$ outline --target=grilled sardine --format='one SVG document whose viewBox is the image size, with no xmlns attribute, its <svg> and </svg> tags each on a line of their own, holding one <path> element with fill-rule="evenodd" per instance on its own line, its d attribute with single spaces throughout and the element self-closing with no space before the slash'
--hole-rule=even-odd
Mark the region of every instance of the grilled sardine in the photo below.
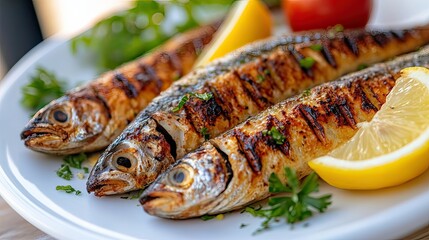
<svg viewBox="0 0 429 240">
<path fill-rule="evenodd" d="M 280 103 L 252 118 L 220 136 L 204 143 L 201 147 L 177 162 L 165 172 L 144 192 L 140 201 L 145 211 L 158 217 L 181 219 L 230 211 L 268 197 L 269 174 L 274 173 L 283 177 L 284 167 L 291 167 L 297 172 L 297 176 L 301 178 L 309 174 L 311 170 L 307 164 L 310 160 L 324 155 L 347 141 L 357 132 L 359 123 L 370 121 L 374 115 L 386 101 L 386 97 L 395 84 L 395 78 L 402 68 L 413 66 L 429 67 L 429 46 L 417 53 L 405 56 L 384 64 L 379 64 L 367 69 L 344 77 L 334 82 L 321 85 L 304 94 Z"/>
<path fill-rule="evenodd" d="M 87 185 L 87 190 L 98 196 L 121 193 L 142 188 L 151 182 L 171 164 L 199 146 L 207 139 L 215 137 L 268 107 L 313 86 L 336 79 L 346 73 L 354 71 L 362 64 L 372 64 L 415 49 L 429 41 L 429 29 L 415 29 L 411 30 L 384 32 L 357 30 L 334 33 L 325 31 L 299 34 L 294 36 L 277 37 L 249 45 L 203 68 L 198 69 L 175 83 L 152 102 L 124 131 L 108 148 L 98 161 L 91 173 Z"/>
<path fill-rule="evenodd" d="M 218 23 L 193 30 L 173 38 L 153 52 L 148 54 L 117 69 L 106 73 L 90 83 L 72 90 L 62 97 L 53 101 L 39 111 L 30 121 L 22 132 L 21 137 L 27 147 L 36 151 L 57 154 L 69 154 L 99 150 L 104 148 L 114 140 L 122 131 L 149 102 L 161 92 L 169 87 L 173 82 L 189 72 L 203 48 L 210 42 L 219 24 Z"/>
</svg>

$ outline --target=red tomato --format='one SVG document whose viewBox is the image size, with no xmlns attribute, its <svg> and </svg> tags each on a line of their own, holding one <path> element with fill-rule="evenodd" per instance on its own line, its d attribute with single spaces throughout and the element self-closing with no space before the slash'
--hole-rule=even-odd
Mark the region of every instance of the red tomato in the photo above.
<svg viewBox="0 0 429 240">
<path fill-rule="evenodd" d="M 319 29 L 340 24 L 346 28 L 356 28 L 365 26 L 369 19 L 372 7 L 372 0 L 282 0 L 282 5 L 284 13 L 288 20 L 292 30 L 296 31 L 314 29 Z"/>
</svg>

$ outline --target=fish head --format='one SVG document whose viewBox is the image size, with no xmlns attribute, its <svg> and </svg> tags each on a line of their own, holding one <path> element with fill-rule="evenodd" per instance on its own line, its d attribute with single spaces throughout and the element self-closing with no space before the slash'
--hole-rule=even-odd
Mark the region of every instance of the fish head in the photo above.
<svg viewBox="0 0 429 240">
<path fill-rule="evenodd" d="M 164 135 L 159 130 L 155 121 L 151 119 L 142 120 L 138 118 L 126 128 L 121 134 L 105 151 L 99 159 L 90 174 L 87 183 L 87 191 L 92 192 L 97 196 L 118 194 L 141 189 L 154 181 L 158 175 L 170 166 L 175 160 L 173 153 L 175 149 L 171 147 Z"/>
<path fill-rule="evenodd" d="M 64 96 L 53 101 L 38 111 L 28 123 L 21 133 L 21 138 L 27 147 L 35 151 L 59 154 L 72 154 L 87 151 L 98 150 L 96 145 L 105 144 L 102 135 L 110 117 L 106 113 L 105 106 L 98 101 L 88 98 L 72 98 L 68 96 Z"/>
<path fill-rule="evenodd" d="M 187 155 L 158 177 L 158 179 L 144 191 L 141 197 L 140 202 L 146 212 L 153 215 L 166 218 L 187 218 L 207 214 L 213 207 L 213 202 L 225 191 L 232 177 L 232 171 L 227 158 L 217 151 L 218 150 L 209 144 L 205 144 L 204 146 L 194 152 Z"/>
</svg>

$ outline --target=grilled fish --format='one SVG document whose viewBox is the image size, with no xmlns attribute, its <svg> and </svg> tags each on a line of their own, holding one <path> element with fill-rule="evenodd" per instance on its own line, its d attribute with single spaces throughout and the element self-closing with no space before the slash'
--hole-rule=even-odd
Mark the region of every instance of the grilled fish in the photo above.
<svg viewBox="0 0 429 240">
<path fill-rule="evenodd" d="M 21 137 L 27 147 L 36 151 L 55 154 L 69 154 L 94 151 L 102 149 L 112 142 L 122 131 L 149 102 L 161 92 L 166 89 L 176 80 L 189 72 L 203 48 L 210 42 L 220 23 L 204 26 L 180 35 L 168 41 L 154 52 L 150 53 L 115 70 L 106 73 L 90 83 L 72 90 L 62 97 L 53 101 L 39 111 L 30 121 L 22 132 Z"/>
<path fill-rule="evenodd" d="M 307 93 L 280 103 L 243 123 L 218 137 L 206 142 L 198 149 L 178 161 L 158 178 L 149 188 L 144 191 L 140 201 L 145 211 L 159 217 L 179 219 L 194 217 L 206 214 L 216 214 L 236 209 L 269 196 L 268 186 L 269 176 L 273 172 L 281 176 L 286 166 L 293 168 L 301 178 L 312 172 L 306 162 L 324 155 L 347 141 L 357 132 L 359 123 L 369 121 L 385 102 L 387 95 L 395 84 L 395 76 L 402 68 L 412 66 L 429 66 L 429 46 L 415 54 L 411 54 L 385 64 L 379 64 L 367 69 L 344 77 L 334 82 L 324 84 L 313 89 Z M 270 136 L 269 131 L 278 131 Z"/>
<path fill-rule="evenodd" d="M 163 171 L 178 159 L 199 146 L 207 139 L 215 137 L 268 107 L 313 86 L 333 80 L 348 72 L 354 71 L 362 64 L 369 64 L 389 58 L 401 53 L 412 51 L 429 41 L 429 29 L 416 29 L 411 30 L 383 32 L 355 30 L 336 33 L 320 31 L 289 36 L 277 37 L 249 45 L 203 68 L 197 69 L 174 84 L 153 101 L 124 131 L 106 150 L 93 168 L 87 183 L 87 190 L 99 196 L 121 193 L 142 188 L 153 181 Z"/>
</svg>

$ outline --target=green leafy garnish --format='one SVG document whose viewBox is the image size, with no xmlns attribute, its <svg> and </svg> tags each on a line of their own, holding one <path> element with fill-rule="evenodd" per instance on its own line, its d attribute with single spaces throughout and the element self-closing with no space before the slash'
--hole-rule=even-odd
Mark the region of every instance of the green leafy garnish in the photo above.
<svg viewBox="0 0 429 240">
<path fill-rule="evenodd" d="M 57 175 L 58 176 L 66 180 L 71 180 L 73 176 L 73 175 L 68 164 L 62 164 L 60 168 L 58 169 L 56 173 Z"/>
<path fill-rule="evenodd" d="M 21 88 L 22 96 L 21 100 L 21 104 L 27 109 L 32 111 L 36 111 L 43 107 L 51 101 L 60 97 L 64 95 L 66 86 L 66 83 L 63 81 L 56 78 L 55 74 L 41 67 L 38 67 L 35 74 L 31 78 L 30 82 L 26 85 Z"/>
<path fill-rule="evenodd" d="M 324 47 L 320 44 L 314 44 L 310 46 L 311 49 L 315 51 L 321 51 L 323 48 Z"/>
<path fill-rule="evenodd" d="M 205 127 L 203 127 L 200 132 L 201 132 L 201 133 L 205 140 L 209 140 L 210 138 L 210 134 L 207 133 L 208 129 Z"/>
<path fill-rule="evenodd" d="M 202 100 L 206 101 L 210 100 L 213 96 L 214 95 L 210 92 L 206 93 L 189 93 L 184 95 L 179 102 L 178 106 L 174 107 L 172 110 L 173 112 L 177 112 L 178 111 L 185 105 L 187 101 L 193 97 L 198 98 Z"/>
<path fill-rule="evenodd" d="M 281 145 L 285 143 L 286 137 L 275 127 L 273 127 L 269 130 L 265 130 L 262 132 L 264 136 L 272 136 L 270 137 L 274 140 L 277 145 Z"/>
<path fill-rule="evenodd" d="M 175 112 L 179 111 L 186 103 L 189 99 L 189 95 L 187 94 L 188 95 L 184 95 L 181 99 L 176 107 L 172 109 L 174 110 L 171 111 Z"/>
<path fill-rule="evenodd" d="M 57 187 L 56 185 L 56 190 L 59 191 L 63 191 L 67 193 L 75 193 L 75 195 L 80 195 L 81 193 L 81 191 L 77 190 L 75 190 L 72 186 L 68 185 L 64 186 L 58 185 Z"/>
<path fill-rule="evenodd" d="M 307 89 L 303 91 L 301 96 L 303 97 L 307 97 L 311 94 L 311 90 L 309 89 Z"/>
<path fill-rule="evenodd" d="M 130 9 L 118 13 L 97 23 L 94 27 L 72 41 L 71 46 L 72 51 L 76 53 L 79 47 L 89 48 L 98 58 L 96 63 L 102 68 L 112 69 L 123 63 L 134 59 L 150 51 L 175 35 L 179 33 L 198 26 L 209 18 L 217 17 L 220 13 L 224 13 L 233 0 L 195 0 L 191 1 L 173 0 L 171 1 L 135 1 Z M 182 17 L 179 19 L 169 17 L 175 14 L 173 12 L 179 12 Z M 204 11 L 205 15 L 200 13 Z"/>
<path fill-rule="evenodd" d="M 265 77 L 262 75 L 257 75 L 257 79 L 256 82 L 259 83 L 263 83 L 265 81 Z"/>
<path fill-rule="evenodd" d="M 201 220 L 206 221 L 213 219 L 217 216 L 215 215 L 204 215 L 200 217 Z"/>
<path fill-rule="evenodd" d="M 357 69 L 358 71 L 361 70 L 362 70 L 368 67 L 368 64 L 360 64 Z"/>
<path fill-rule="evenodd" d="M 344 31 L 344 26 L 340 24 L 338 24 L 336 25 L 332 28 L 335 32 L 340 32 Z"/>
<path fill-rule="evenodd" d="M 78 154 L 65 156 L 63 160 L 67 164 L 71 167 L 78 169 L 82 169 L 82 162 L 86 160 L 87 158 L 86 154 L 82 153 Z"/>
<path fill-rule="evenodd" d="M 283 218 L 287 223 L 292 224 L 306 219 L 312 216 L 314 211 L 324 212 L 331 203 L 331 195 L 329 194 L 318 197 L 309 196 L 314 192 L 318 192 L 318 177 L 314 172 L 307 176 L 304 181 L 300 184 L 295 172 L 287 166 L 285 169 L 285 175 L 287 183 L 285 185 L 276 174 L 272 173 L 269 179 L 269 191 L 274 194 L 287 193 L 288 196 L 283 195 L 278 197 L 271 197 L 268 201 L 269 208 L 256 209 L 251 207 L 246 207 L 245 211 L 250 214 L 257 217 L 265 218 L 260 229 L 257 230 L 256 233 L 269 228 L 272 221 L 278 221 Z"/>
<path fill-rule="evenodd" d="M 244 228 L 248 226 L 248 224 L 241 223 L 243 224 L 240 225 L 240 229 Z"/>
<path fill-rule="evenodd" d="M 88 174 L 89 172 L 89 171 L 88 167 L 83 167 L 84 173 Z"/>
<path fill-rule="evenodd" d="M 143 193 L 144 189 L 140 189 L 142 190 L 135 191 L 131 193 L 130 194 L 129 199 L 136 199 L 140 198 L 141 194 Z"/>
<path fill-rule="evenodd" d="M 299 62 L 300 66 L 303 68 L 308 69 L 313 68 L 311 67 L 315 64 L 315 60 L 311 57 L 306 57 L 302 59 Z"/>
</svg>

